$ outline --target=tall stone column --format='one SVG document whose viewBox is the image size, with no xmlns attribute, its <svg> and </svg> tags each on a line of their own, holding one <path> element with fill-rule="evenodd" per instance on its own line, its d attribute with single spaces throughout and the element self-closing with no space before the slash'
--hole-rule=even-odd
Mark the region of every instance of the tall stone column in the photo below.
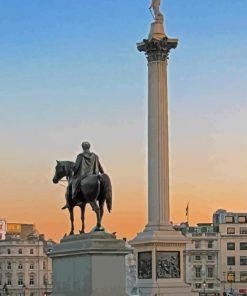
<svg viewBox="0 0 247 296">
<path fill-rule="evenodd" d="M 137 236 L 129 243 L 134 247 L 137 261 L 137 279 L 136 286 L 142 296 L 188 296 L 193 295 L 189 286 L 185 284 L 183 253 L 188 239 L 179 232 L 174 230 L 170 222 L 169 189 L 169 145 L 168 122 L 168 100 L 167 77 L 167 63 L 170 50 L 176 48 L 178 43 L 178 39 L 172 39 L 167 37 L 164 31 L 163 16 L 159 10 L 159 1 L 152 0 L 152 4 L 155 14 L 155 20 L 151 25 L 150 33 L 148 38 L 137 44 L 138 51 L 145 53 L 148 61 L 148 222 L 143 232 L 138 233 Z"/>
<path fill-rule="evenodd" d="M 158 35 L 164 37 L 161 39 L 156 39 L 151 34 L 151 38 L 142 42 L 137 45 L 139 51 L 145 52 L 148 62 L 148 224 L 145 230 L 171 230 L 170 218 L 169 195 L 169 146 L 168 123 L 168 102 L 167 79 L 167 60 L 170 49 L 176 48 L 178 41 L 177 39 L 170 39 L 161 33 Z"/>
</svg>

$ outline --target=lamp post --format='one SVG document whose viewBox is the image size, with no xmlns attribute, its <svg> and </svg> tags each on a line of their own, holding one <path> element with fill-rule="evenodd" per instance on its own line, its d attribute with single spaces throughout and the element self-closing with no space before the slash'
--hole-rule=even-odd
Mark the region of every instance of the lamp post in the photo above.
<svg viewBox="0 0 247 296">
<path fill-rule="evenodd" d="M 225 294 L 225 282 L 226 284 L 225 278 L 226 272 L 223 272 L 223 291 Z"/>
<path fill-rule="evenodd" d="M 3 287 L 3 289 L 4 295 L 8 296 L 9 295 L 8 292 L 7 284 L 5 283 Z"/>
<path fill-rule="evenodd" d="M 47 283 L 48 285 L 47 277 L 45 277 L 44 282 L 45 288 L 45 292 L 44 296 L 47 296 Z"/>
<path fill-rule="evenodd" d="M 203 291 L 203 296 L 207 295 L 205 294 L 206 282 L 204 278 L 203 285 L 203 289 L 204 293 Z"/>
<path fill-rule="evenodd" d="M 229 272 L 230 278 L 229 276 L 230 283 L 230 287 L 231 295 L 233 295 L 233 291 L 232 284 L 234 279 L 232 271 L 232 267 L 229 268 L 230 274 Z"/>
<path fill-rule="evenodd" d="M 23 296 L 25 296 L 25 291 L 26 287 L 24 282 L 22 286 L 23 288 Z"/>
</svg>

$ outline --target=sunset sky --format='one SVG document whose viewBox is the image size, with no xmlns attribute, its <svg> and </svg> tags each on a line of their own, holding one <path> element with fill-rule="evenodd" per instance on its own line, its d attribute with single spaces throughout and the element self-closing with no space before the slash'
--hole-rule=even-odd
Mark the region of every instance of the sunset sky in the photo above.
<svg viewBox="0 0 247 296">
<path fill-rule="evenodd" d="M 114 196 L 113 211 L 110 215 L 106 212 L 102 222 L 109 232 L 117 232 L 118 237 L 132 238 L 143 229 L 147 221 L 147 63 L 143 53 L 137 52 L 136 43 L 147 37 L 152 17 L 148 9 L 151 0 L 23 0 L 0 1 L 0 192 L 0 217 L 10 222 L 34 223 L 41 234 L 45 233 L 47 238 L 60 239 L 69 229 L 68 211 L 59 210 L 64 204 L 64 187 L 52 183 L 56 160 L 75 160 L 77 154 L 81 152 L 81 141 L 86 140 L 92 142 L 92 151 L 98 154 L 106 172 L 111 176 Z M 190 223 L 210 222 L 214 211 L 220 208 L 230 211 L 247 212 L 247 52 L 247 0 L 164 0 L 161 6 L 165 16 L 167 36 L 180 39 L 178 48 L 171 52 L 169 61 L 170 157 L 170 183 L 171 220 L 175 223 L 186 221 L 185 210 L 188 201 L 190 206 Z M 90 230 L 95 225 L 95 215 L 87 205 L 86 230 Z M 79 209 L 76 209 L 76 232 L 80 223 Z"/>
</svg>

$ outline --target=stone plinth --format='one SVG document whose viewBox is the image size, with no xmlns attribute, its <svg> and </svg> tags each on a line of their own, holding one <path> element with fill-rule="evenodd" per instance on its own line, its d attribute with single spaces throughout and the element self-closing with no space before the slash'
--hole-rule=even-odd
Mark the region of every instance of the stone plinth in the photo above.
<svg viewBox="0 0 247 296">
<path fill-rule="evenodd" d="M 104 232 L 95 232 L 88 234 L 68 236 L 61 240 L 60 244 L 56 245 L 50 256 L 53 261 L 53 292 L 52 296 L 106 296 L 112 295 L 127 296 L 126 292 L 126 280 L 125 257 L 131 250 L 125 246 L 125 241 L 117 239 L 115 236 Z"/>
<path fill-rule="evenodd" d="M 164 30 L 164 25 L 162 21 L 155 21 L 155 22 L 151 24 L 151 27 L 149 35 L 149 40 L 154 39 L 159 40 L 165 37 L 166 36 Z"/>
<path fill-rule="evenodd" d="M 145 296 L 187 296 L 196 295 L 191 292 L 191 287 L 185 283 L 184 270 L 184 257 L 183 253 L 188 239 L 179 232 L 172 230 L 167 231 L 163 230 L 150 230 L 139 233 L 135 239 L 129 242 L 134 248 L 137 261 L 137 281 L 135 286 L 139 291 L 140 295 Z"/>
</svg>

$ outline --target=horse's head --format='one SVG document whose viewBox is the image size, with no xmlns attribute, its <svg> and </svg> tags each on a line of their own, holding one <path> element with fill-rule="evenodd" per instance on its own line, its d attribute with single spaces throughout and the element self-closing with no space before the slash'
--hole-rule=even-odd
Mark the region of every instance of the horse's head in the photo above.
<svg viewBox="0 0 247 296">
<path fill-rule="evenodd" d="M 65 166 L 64 166 L 62 161 L 57 161 L 57 164 L 55 168 L 55 174 L 53 178 L 53 183 L 57 184 L 65 175 L 66 177 L 66 173 Z"/>
</svg>

